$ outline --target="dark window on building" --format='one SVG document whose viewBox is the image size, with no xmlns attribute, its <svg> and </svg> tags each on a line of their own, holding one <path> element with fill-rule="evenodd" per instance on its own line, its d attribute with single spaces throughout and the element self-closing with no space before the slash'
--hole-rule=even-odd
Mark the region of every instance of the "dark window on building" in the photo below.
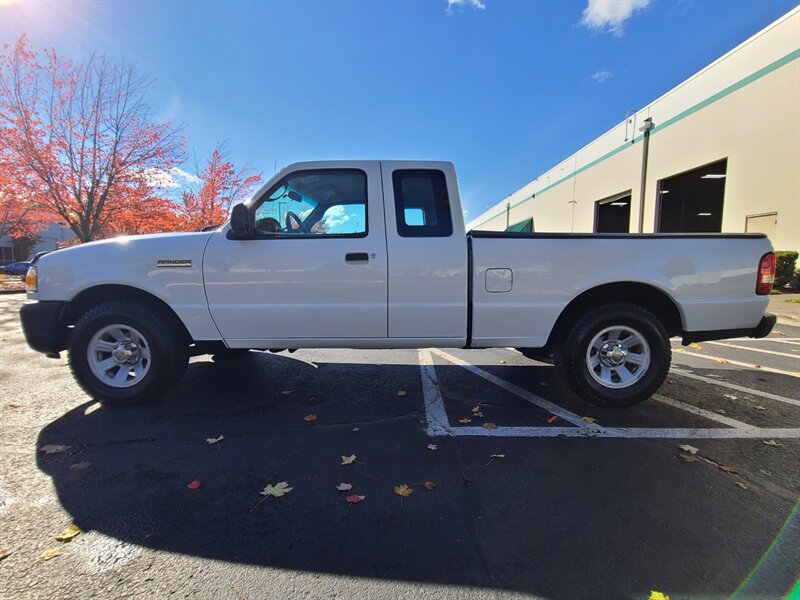
<svg viewBox="0 0 800 600">
<path fill-rule="evenodd" d="M 625 194 L 596 202 L 595 207 L 595 227 L 594 231 L 598 233 L 628 233 L 630 230 L 630 219 L 631 195 L 629 192 Z"/>
<path fill-rule="evenodd" d="M 444 175 L 440 170 L 397 170 L 392 173 L 395 204 L 395 210 L 398 234 L 403 237 L 446 237 L 452 234 L 452 221 L 446 182 Z"/>
<path fill-rule="evenodd" d="M 665 233 L 698 233 L 721 232 L 727 162 L 727 158 L 708 165 L 661 180 L 658 186 L 658 212 L 657 231 Z"/>
</svg>

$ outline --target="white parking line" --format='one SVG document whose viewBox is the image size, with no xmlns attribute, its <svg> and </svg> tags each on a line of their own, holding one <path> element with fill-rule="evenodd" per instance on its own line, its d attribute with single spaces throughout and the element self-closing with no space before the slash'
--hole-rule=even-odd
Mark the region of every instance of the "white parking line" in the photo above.
<svg viewBox="0 0 800 600">
<path fill-rule="evenodd" d="M 539 396 L 439 349 L 418 351 L 428 428 L 427 433 L 432 436 L 531 437 L 593 437 L 641 439 L 742 439 L 800 438 L 800 428 L 759 428 L 679 401 L 656 395 L 656 400 L 696 415 L 713 420 L 729 427 L 706 428 L 615 428 L 586 423 L 575 414 Z M 431 353 L 467 370 L 559 417 L 574 426 L 532 427 L 503 426 L 490 429 L 483 427 L 450 427 Z M 679 375 L 700 379 L 714 384 L 789 402 L 793 404 L 798 401 L 709 379 L 679 370 L 672 370 Z"/>
<path fill-rule="evenodd" d="M 682 350 L 679 354 L 686 356 L 690 356 L 713 361 L 723 364 L 727 363 L 732 365 L 750 368 L 760 371 L 773 373 L 798 378 L 800 378 L 800 372 L 794 371 L 788 371 L 765 366 L 755 367 L 753 363 L 748 363 L 718 356 L 708 355 L 701 354 L 680 349 Z"/>
<path fill-rule="evenodd" d="M 800 400 L 795 399 L 766 392 L 715 379 L 710 378 L 692 373 L 673 366 L 670 370 L 671 373 L 684 377 L 701 381 L 711 384 L 741 392 L 746 393 L 765 398 L 770 399 L 800 407 Z"/>
<path fill-rule="evenodd" d="M 725 347 L 750 351 L 755 353 L 777 355 L 796 359 L 800 361 L 800 355 L 781 352 L 738 345 L 734 344 L 710 341 L 705 343 Z"/>
</svg>

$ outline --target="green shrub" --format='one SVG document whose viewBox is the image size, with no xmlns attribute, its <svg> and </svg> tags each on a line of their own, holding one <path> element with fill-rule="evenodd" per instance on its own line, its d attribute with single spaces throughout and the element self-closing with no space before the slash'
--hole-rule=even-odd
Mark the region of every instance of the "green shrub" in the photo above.
<svg viewBox="0 0 800 600">
<path fill-rule="evenodd" d="M 790 282 L 795 272 L 796 262 L 798 258 L 798 252 L 794 251 L 776 251 L 776 272 L 774 286 L 782 289 L 786 284 Z"/>
</svg>

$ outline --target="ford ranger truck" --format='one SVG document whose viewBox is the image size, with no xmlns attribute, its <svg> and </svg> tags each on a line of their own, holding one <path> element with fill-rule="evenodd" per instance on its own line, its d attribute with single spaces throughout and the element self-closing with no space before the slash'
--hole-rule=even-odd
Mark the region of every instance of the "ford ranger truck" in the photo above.
<svg viewBox="0 0 800 600">
<path fill-rule="evenodd" d="M 768 336 L 777 318 L 765 313 L 776 263 L 769 240 L 762 234 L 586 234 L 465 231 L 454 166 L 447 162 L 397 161 L 328 161 L 293 164 L 279 172 L 245 203 L 234 205 L 229 222 L 213 231 L 118 237 L 52 252 L 36 260 L 26 276 L 28 302 L 20 308 L 22 325 L 29 347 L 54 358 L 67 349 L 73 375 L 90 396 L 108 404 L 132 404 L 161 397 L 181 380 L 191 355 L 308 348 L 469 348 L 514 347 L 529 357 L 551 355 L 562 380 L 583 400 L 600 406 L 627 407 L 649 398 L 663 383 L 671 362 L 671 336 L 681 336 L 684 343 L 747 336 Z"/>
</svg>

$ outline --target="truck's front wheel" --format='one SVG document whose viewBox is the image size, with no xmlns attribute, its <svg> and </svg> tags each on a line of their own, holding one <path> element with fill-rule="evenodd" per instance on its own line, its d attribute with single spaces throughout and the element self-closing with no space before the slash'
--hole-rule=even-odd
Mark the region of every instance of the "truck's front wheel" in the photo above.
<svg viewBox="0 0 800 600">
<path fill-rule="evenodd" d="M 188 348 L 182 337 L 161 314 L 144 306 L 124 301 L 114 301 L 101 304 L 86 311 L 77 321 L 70 337 L 69 352 L 70 366 L 77 381 L 88 394 L 104 403 L 120 405 L 131 405 L 155 400 L 168 391 L 180 380 L 188 364 Z"/>
<path fill-rule="evenodd" d="M 629 407 L 646 400 L 661 386 L 670 367 L 671 349 L 668 334 L 660 320 L 649 311 L 637 305 L 626 303 L 615 303 L 596 308 L 589 312 L 568 329 L 562 340 L 555 344 L 554 361 L 562 378 L 577 394 L 590 403 L 608 407 Z"/>
</svg>

